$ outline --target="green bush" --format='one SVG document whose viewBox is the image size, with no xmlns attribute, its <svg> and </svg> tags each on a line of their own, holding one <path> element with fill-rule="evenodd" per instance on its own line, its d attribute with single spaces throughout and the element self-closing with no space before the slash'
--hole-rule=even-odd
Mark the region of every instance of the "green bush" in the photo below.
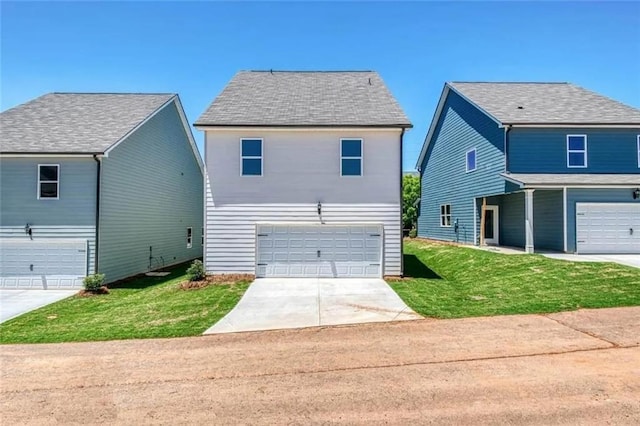
<svg viewBox="0 0 640 426">
<path fill-rule="evenodd" d="M 94 274 L 86 276 L 83 280 L 84 288 L 88 291 L 98 291 L 104 284 L 105 278 L 105 274 Z"/>
<path fill-rule="evenodd" d="M 203 262 L 199 260 L 195 260 L 186 271 L 190 281 L 200 281 L 205 279 L 206 273 Z"/>
<path fill-rule="evenodd" d="M 417 230 L 414 228 L 409 231 L 409 237 L 412 238 L 416 238 L 417 234 Z"/>
</svg>

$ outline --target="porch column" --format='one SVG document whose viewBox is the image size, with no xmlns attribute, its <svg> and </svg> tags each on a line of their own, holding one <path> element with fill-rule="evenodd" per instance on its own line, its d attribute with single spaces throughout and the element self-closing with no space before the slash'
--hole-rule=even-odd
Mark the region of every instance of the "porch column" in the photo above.
<svg viewBox="0 0 640 426">
<path fill-rule="evenodd" d="M 525 189 L 525 232 L 526 238 L 525 249 L 526 253 L 534 253 L 534 231 L 533 214 L 533 197 L 534 189 Z"/>
</svg>

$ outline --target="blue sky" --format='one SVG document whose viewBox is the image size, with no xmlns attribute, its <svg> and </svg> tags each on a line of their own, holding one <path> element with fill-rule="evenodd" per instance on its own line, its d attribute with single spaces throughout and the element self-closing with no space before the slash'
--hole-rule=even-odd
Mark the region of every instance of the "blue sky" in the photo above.
<svg viewBox="0 0 640 426">
<path fill-rule="evenodd" d="M 4 110 L 50 91 L 117 92 L 179 92 L 190 122 L 194 122 L 238 69 L 360 70 L 373 69 L 380 73 L 415 126 L 406 136 L 404 170 L 412 170 L 445 81 L 569 81 L 640 108 L 640 2 L 535 2 L 292 3 L 144 2 L 102 3 L 1 2 L 0 108 Z M 200 149 L 203 135 L 194 130 Z"/>
</svg>

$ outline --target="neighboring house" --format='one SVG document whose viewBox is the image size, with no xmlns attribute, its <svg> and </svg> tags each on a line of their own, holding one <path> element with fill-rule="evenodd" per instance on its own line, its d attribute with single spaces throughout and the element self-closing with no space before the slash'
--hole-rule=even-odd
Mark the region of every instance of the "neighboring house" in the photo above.
<svg viewBox="0 0 640 426">
<path fill-rule="evenodd" d="M 82 286 L 82 276 L 96 272 L 105 273 L 107 283 L 163 267 L 201 257 L 202 208 L 203 198 L 203 166 L 179 99 L 176 94 L 107 94 L 51 93 L 3 112 L 0 119 L 0 288 L 53 288 Z"/>
<path fill-rule="evenodd" d="M 205 131 L 205 160 L 208 178 L 206 199 L 205 264 L 208 273 L 247 273 L 262 277 L 377 277 L 402 274 L 401 205 L 401 166 L 403 133 L 411 124 L 376 72 L 296 72 L 244 71 L 236 74 L 223 91 L 195 123 L 195 128 Z"/>
<path fill-rule="evenodd" d="M 484 243 L 525 248 L 527 252 L 542 250 L 584 253 L 640 253 L 640 111 L 600 95 L 568 83 L 489 83 L 453 82 L 445 85 L 417 164 L 421 174 L 421 205 L 418 223 L 418 236 L 474 244 Z"/>
</svg>

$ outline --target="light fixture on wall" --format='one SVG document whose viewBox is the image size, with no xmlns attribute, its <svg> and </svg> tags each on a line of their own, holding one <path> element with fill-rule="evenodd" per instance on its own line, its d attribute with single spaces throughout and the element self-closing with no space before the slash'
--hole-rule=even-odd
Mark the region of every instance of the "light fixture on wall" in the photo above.
<svg viewBox="0 0 640 426">
<path fill-rule="evenodd" d="M 637 188 L 632 192 L 633 198 L 634 199 L 640 199 L 640 188 Z"/>
<path fill-rule="evenodd" d="M 322 205 L 320 201 L 317 204 L 317 212 L 320 217 L 322 213 Z"/>
<path fill-rule="evenodd" d="M 27 223 L 25 226 L 25 232 L 31 239 L 32 237 L 32 228 L 30 223 Z"/>
</svg>

